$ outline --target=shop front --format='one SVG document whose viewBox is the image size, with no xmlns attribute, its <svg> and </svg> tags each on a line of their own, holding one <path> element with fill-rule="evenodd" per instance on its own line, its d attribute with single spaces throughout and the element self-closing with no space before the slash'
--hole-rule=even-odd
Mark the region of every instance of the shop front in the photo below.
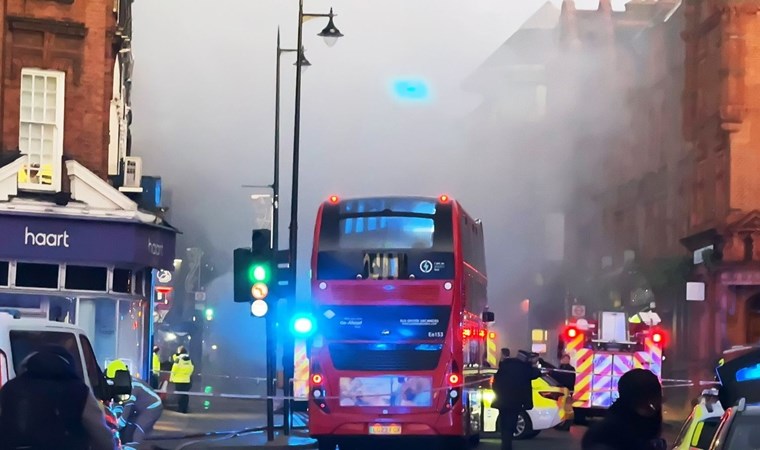
<svg viewBox="0 0 760 450">
<path fill-rule="evenodd" d="M 26 208 L 0 208 L 0 308 L 13 308 L 25 316 L 75 324 L 85 331 L 93 344 L 99 363 L 104 364 L 116 358 L 127 360 L 132 372 L 143 377 L 148 375 L 152 332 L 154 270 L 173 270 L 176 230 L 166 225 L 156 225 L 162 222 L 153 215 L 136 212 L 132 214 L 107 214 L 102 211 L 94 217 L 77 205 L 43 207 L 42 202 L 34 202 Z"/>
</svg>

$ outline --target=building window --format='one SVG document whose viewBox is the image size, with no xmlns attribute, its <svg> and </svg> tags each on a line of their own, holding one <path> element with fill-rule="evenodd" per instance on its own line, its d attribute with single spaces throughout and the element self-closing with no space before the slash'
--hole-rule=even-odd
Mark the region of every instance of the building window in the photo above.
<svg viewBox="0 0 760 450">
<path fill-rule="evenodd" d="M 58 192 L 61 185 L 61 163 L 63 151 L 63 133 L 65 72 L 23 68 L 21 76 L 19 148 L 22 154 L 27 156 L 26 164 L 21 169 L 18 180 L 20 189 Z"/>
</svg>

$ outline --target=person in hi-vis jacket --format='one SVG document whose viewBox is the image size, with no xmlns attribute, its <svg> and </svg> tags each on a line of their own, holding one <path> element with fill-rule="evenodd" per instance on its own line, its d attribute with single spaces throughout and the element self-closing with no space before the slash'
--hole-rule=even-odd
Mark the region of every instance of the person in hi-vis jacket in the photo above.
<svg viewBox="0 0 760 450">
<path fill-rule="evenodd" d="M 125 444 L 138 444 L 144 441 L 145 437 L 150 433 L 163 412 L 163 403 L 158 395 L 147 383 L 132 376 L 132 393 L 127 401 L 123 403 L 118 425 L 121 431 L 121 441 Z M 122 361 L 117 359 L 108 365 L 106 373 L 107 378 L 114 378 L 117 371 L 124 370 L 128 371 L 126 364 Z"/>
<path fill-rule="evenodd" d="M 170 383 L 174 383 L 175 391 L 180 393 L 178 401 L 178 412 L 185 414 L 188 412 L 189 404 L 189 396 L 184 393 L 189 391 L 192 385 L 192 376 L 194 371 L 194 367 L 187 351 L 178 355 L 175 355 L 170 377 Z M 184 346 L 179 349 L 184 350 Z"/>
</svg>

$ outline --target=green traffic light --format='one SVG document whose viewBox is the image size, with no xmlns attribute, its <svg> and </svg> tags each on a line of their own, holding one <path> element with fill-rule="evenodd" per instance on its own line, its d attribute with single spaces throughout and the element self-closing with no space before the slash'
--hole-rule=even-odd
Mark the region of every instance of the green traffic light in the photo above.
<svg viewBox="0 0 760 450">
<path fill-rule="evenodd" d="M 254 279 L 257 281 L 264 281 L 266 277 L 266 269 L 262 266 L 256 266 L 253 271 Z"/>
<path fill-rule="evenodd" d="M 268 271 L 268 267 L 264 265 L 255 265 L 250 268 L 249 273 L 249 279 L 252 283 L 261 282 L 266 282 L 269 276 Z"/>
</svg>

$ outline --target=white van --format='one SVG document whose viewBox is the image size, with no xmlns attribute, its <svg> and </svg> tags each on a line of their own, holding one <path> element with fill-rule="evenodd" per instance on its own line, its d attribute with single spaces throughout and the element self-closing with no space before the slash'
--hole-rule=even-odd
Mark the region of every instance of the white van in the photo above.
<svg viewBox="0 0 760 450">
<path fill-rule="evenodd" d="M 104 375 L 98 364 L 90 342 L 85 333 L 74 325 L 50 321 L 38 318 L 22 318 L 18 312 L 6 309 L 0 309 L 0 386 L 15 377 L 21 363 L 28 355 L 44 345 L 59 345 L 67 349 L 75 359 L 77 370 L 99 400 L 107 402 L 119 395 L 129 395 L 131 391 L 131 381 L 126 373 L 129 388 L 125 387 L 123 377 L 118 377 L 114 386 L 107 383 Z"/>
</svg>

